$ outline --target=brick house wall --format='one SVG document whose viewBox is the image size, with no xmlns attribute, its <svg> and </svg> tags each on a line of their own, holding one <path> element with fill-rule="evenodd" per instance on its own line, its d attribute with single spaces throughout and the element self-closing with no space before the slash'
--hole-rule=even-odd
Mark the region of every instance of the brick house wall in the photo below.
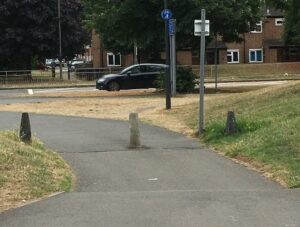
<svg viewBox="0 0 300 227">
<path fill-rule="evenodd" d="M 99 68 L 103 67 L 102 64 L 102 58 L 101 43 L 99 35 L 98 36 L 94 30 L 93 29 L 92 34 L 91 46 L 92 52 L 91 50 L 92 54 L 93 58 L 92 57 L 93 67 L 95 68 Z"/>
</svg>

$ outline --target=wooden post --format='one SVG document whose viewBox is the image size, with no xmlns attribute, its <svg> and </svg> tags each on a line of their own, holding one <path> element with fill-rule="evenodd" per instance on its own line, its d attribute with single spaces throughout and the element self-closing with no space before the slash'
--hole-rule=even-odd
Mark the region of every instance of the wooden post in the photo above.
<svg viewBox="0 0 300 227">
<path fill-rule="evenodd" d="M 129 147 L 132 148 L 136 148 L 141 147 L 140 136 L 139 127 L 138 118 L 138 114 L 136 113 L 130 113 L 129 117 L 130 129 L 130 143 Z"/>
<path fill-rule="evenodd" d="M 225 130 L 226 134 L 231 135 L 235 134 L 237 129 L 236 126 L 236 122 L 235 115 L 233 111 L 228 111 L 227 115 L 227 119 L 226 128 Z"/>
<path fill-rule="evenodd" d="M 21 141 L 27 144 L 31 144 L 31 129 L 29 115 L 28 113 L 22 113 L 21 123 L 20 128 L 20 132 L 19 134 Z"/>
</svg>

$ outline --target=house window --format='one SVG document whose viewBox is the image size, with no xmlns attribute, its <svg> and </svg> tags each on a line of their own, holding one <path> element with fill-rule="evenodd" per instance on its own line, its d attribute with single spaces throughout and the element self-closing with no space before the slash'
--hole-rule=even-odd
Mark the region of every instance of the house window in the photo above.
<svg viewBox="0 0 300 227">
<path fill-rule="evenodd" d="M 261 20 L 258 24 L 257 22 L 254 28 L 251 32 L 252 33 L 262 33 L 262 22 Z"/>
<path fill-rule="evenodd" d="M 119 54 L 107 53 L 107 66 L 121 66 L 121 54 Z"/>
<path fill-rule="evenodd" d="M 227 50 L 227 63 L 239 63 L 239 50 L 237 49 L 231 49 Z"/>
<path fill-rule="evenodd" d="M 252 63 L 259 62 L 263 62 L 263 50 L 261 49 L 250 49 L 249 52 L 249 62 Z"/>
<path fill-rule="evenodd" d="M 275 18 L 275 26 L 283 26 L 284 22 L 284 18 Z"/>
</svg>

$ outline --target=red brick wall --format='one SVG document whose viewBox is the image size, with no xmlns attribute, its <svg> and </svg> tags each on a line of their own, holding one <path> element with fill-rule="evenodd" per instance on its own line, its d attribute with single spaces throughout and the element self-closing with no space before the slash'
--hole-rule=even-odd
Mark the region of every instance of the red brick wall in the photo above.
<svg viewBox="0 0 300 227">
<path fill-rule="evenodd" d="M 182 65 L 190 65 L 194 64 L 192 62 L 192 52 L 190 51 L 178 51 L 177 54 L 177 62 Z"/>
<path fill-rule="evenodd" d="M 240 63 L 249 63 L 249 49 L 263 49 L 264 57 L 264 63 L 273 63 L 277 62 L 277 49 L 269 49 L 269 47 L 265 45 L 265 41 L 272 40 L 281 40 L 284 30 L 284 26 L 275 26 L 275 18 L 268 17 L 263 22 L 262 33 L 254 33 L 252 32 L 244 34 L 245 41 L 241 43 L 226 43 L 227 49 L 239 49 Z M 225 57 L 223 52 L 221 57 L 220 55 L 220 63 L 222 64 L 227 62 L 223 60 Z"/>
<path fill-rule="evenodd" d="M 281 39 L 284 31 L 284 26 L 276 26 L 275 23 L 275 19 L 277 18 L 267 18 L 264 24 L 264 38 L 266 39 L 273 40 L 277 39 Z"/>
<path fill-rule="evenodd" d="M 92 32 L 92 40 L 91 47 L 93 67 L 95 68 L 99 68 L 103 67 L 102 64 L 102 58 L 101 47 L 99 34 L 98 36 L 94 30 Z"/>
</svg>

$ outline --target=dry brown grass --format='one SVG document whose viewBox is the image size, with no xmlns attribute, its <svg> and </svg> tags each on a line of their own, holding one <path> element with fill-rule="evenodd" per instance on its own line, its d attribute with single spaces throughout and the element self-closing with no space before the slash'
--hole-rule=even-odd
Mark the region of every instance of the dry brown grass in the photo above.
<svg viewBox="0 0 300 227">
<path fill-rule="evenodd" d="M 164 94 L 156 92 L 152 90 L 140 90 L 136 91 L 106 92 L 88 92 L 72 93 L 50 94 L 34 95 L 34 97 L 68 97 L 68 99 L 58 99 L 55 101 L 49 101 L 38 103 L 26 103 L 18 104 L 0 105 L 0 111 L 27 112 L 43 114 L 63 115 L 70 116 L 79 116 L 93 118 L 107 119 L 128 120 L 129 113 L 134 112 L 139 113 L 139 118 L 147 122 L 178 132 L 188 135 L 194 134 L 192 130 L 174 117 L 170 115 L 166 116 L 169 111 L 165 110 L 165 99 Z M 179 95 L 173 98 L 172 99 L 172 109 L 184 105 L 198 102 L 199 98 L 199 94 L 187 94 L 185 95 Z M 212 100 L 216 97 L 226 96 L 229 94 L 220 94 L 218 95 L 207 95 L 205 100 Z"/>
</svg>

